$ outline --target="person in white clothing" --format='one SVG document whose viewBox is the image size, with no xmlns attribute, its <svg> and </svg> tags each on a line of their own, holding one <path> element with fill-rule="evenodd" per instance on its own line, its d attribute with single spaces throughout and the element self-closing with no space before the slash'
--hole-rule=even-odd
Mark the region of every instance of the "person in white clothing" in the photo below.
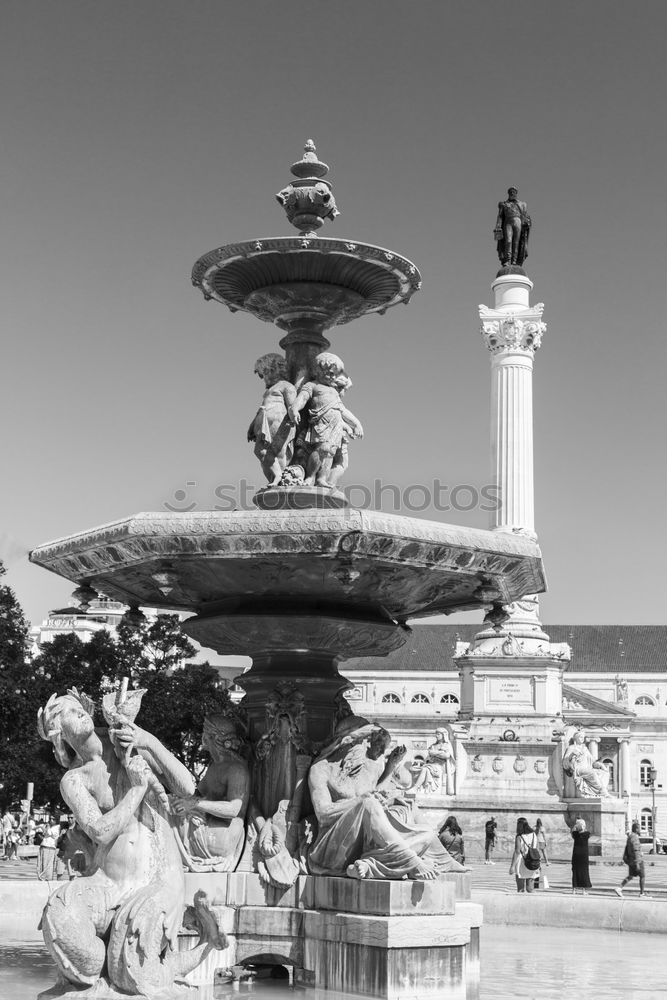
<svg viewBox="0 0 667 1000">
<path fill-rule="evenodd" d="M 537 837 L 525 817 L 520 817 L 517 822 L 514 852 L 508 873 L 516 875 L 517 892 L 532 892 L 535 887 L 535 880 L 540 878 L 539 860 L 536 868 L 530 867 L 525 863 L 531 859 L 527 857 L 530 849 L 537 849 Z"/>
</svg>

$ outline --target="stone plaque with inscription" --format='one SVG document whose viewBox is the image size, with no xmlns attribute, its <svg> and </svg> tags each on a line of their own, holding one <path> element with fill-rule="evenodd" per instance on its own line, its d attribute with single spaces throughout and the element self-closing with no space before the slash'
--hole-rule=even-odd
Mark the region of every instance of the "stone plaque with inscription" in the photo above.
<svg viewBox="0 0 667 1000">
<path fill-rule="evenodd" d="M 490 677 L 487 681 L 487 704 L 500 706 L 509 705 L 533 705 L 533 685 L 530 677 Z"/>
</svg>

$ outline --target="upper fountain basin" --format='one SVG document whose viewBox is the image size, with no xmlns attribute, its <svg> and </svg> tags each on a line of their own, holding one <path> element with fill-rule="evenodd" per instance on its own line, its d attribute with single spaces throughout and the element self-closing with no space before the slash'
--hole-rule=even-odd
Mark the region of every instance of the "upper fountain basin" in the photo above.
<svg viewBox="0 0 667 1000">
<path fill-rule="evenodd" d="M 400 302 L 407 303 L 422 284 L 416 265 L 396 253 L 379 247 L 357 242 L 308 236 L 264 239 L 231 244 L 216 249 L 199 258 L 192 271 L 192 283 L 201 289 L 205 297 L 224 303 L 233 311 L 242 310 L 289 330 L 302 313 L 312 319 L 316 315 L 322 331 L 372 312 L 382 313 Z"/>
<path fill-rule="evenodd" d="M 261 603 L 290 610 L 311 607 L 387 616 L 395 620 L 478 608 L 497 600 L 507 604 L 527 593 L 539 593 L 547 589 L 539 546 L 532 538 L 519 534 L 468 528 L 374 511 L 348 508 L 268 511 L 143 513 L 38 547 L 29 555 L 32 561 L 78 584 L 86 583 L 99 592 L 128 604 L 186 611 L 204 615 L 218 611 L 237 613 Z"/>
</svg>

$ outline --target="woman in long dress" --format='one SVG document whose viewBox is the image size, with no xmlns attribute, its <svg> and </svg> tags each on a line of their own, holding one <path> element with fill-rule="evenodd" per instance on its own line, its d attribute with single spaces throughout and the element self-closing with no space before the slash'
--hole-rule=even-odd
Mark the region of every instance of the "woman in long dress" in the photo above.
<svg viewBox="0 0 667 1000">
<path fill-rule="evenodd" d="M 574 895 L 580 889 L 583 895 L 588 895 L 587 889 L 592 888 L 590 879 L 589 866 L 589 843 L 590 831 L 587 831 L 585 821 L 580 818 L 575 821 L 571 832 L 573 840 L 572 863 L 572 891 Z"/>
</svg>

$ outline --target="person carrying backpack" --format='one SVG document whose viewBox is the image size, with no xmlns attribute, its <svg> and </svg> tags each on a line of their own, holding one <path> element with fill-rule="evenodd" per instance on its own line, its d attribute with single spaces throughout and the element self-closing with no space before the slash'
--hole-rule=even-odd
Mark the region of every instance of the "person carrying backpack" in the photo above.
<svg viewBox="0 0 667 1000">
<path fill-rule="evenodd" d="M 537 837 L 525 818 L 520 816 L 517 823 L 514 852 L 508 873 L 516 875 L 517 892 L 533 892 L 535 885 L 535 880 L 540 878 L 540 854 L 537 844 Z"/>
</svg>

